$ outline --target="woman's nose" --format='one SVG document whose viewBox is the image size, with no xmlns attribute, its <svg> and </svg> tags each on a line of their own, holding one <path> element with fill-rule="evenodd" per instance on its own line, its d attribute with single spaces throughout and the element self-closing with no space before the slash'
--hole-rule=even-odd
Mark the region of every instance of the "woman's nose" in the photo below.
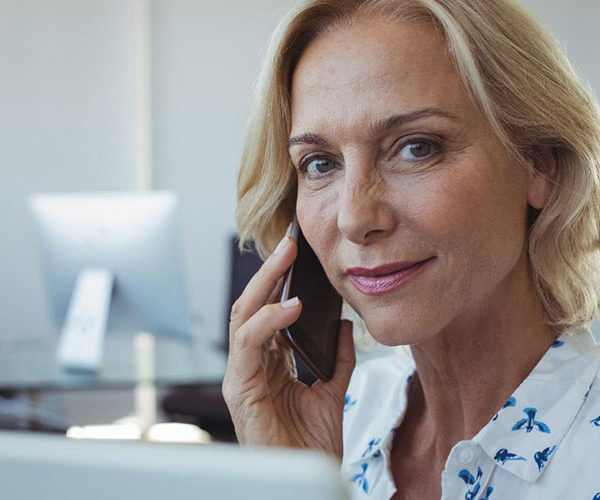
<svg viewBox="0 0 600 500">
<path fill-rule="evenodd" d="M 354 243 L 364 245 L 374 242 L 386 234 L 392 229 L 394 224 L 393 215 L 385 201 L 385 194 L 386 188 L 382 181 L 369 175 L 355 175 L 346 177 L 339 199 L 337 222 L 340 232 L 348 239 Z"/>
</svg>

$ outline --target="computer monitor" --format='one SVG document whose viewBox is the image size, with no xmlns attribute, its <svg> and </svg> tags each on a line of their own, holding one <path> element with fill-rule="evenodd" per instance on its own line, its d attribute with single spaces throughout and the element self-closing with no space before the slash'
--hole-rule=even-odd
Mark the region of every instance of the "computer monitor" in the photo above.
<svg viewBox="0 0 600 500">
<path fill-rule="evenodd" d="M 267 448 L 241 448 L 235 445 L 216 444 L 204 445 L 174 445 L 140 442 L 99 442 L 70 440 L 60 436 L 0 432 L 0 483 L 2 498 L 25 500 L 106 500 L 169 500 L 253 500 L 348 500 L 349 487 L 339 474 L 339 465 L 332 459 L 319 453 L 300 450 Z"/>
<path fill-rule="evenodd" d="M 158 334 L 192 337 L 184 285 L 178 235 L 177 200 L 173 194 L 166 192 L 142 193 L 84 193 L 35 195 L 29 200 L 38 237 L 48 294 L 54 319 L 62 329 L 57 352 L 59 363 L 66 369 L 96 371 L 101 365 L 104 335 L 106 330 L 134 332 L 145 331 Z"/>
</svg>

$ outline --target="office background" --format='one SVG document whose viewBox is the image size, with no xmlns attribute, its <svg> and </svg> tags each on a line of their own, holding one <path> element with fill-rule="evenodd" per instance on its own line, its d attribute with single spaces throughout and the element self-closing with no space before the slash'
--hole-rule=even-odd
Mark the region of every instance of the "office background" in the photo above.
<svg viewBox="0 0 600 500">
<path fill-rule="evenodd" d="M 13 348 L 59 332 L 52 324 L 26 199 L 31 193 L 44 192 L 162 189 L 174 190 L 181 198 L 182 238 L 188 295 L 196 331 L 215 342 L 221 340 L 226 312 L 229 255 L 228 236 L 234 232 L 235 184 L 253 85 L 268 38 L 280 16 L 296 2 L 292 0 L 152 0 L 0 0 L 0 261 L 0 349 Z M 597 60 L 597 48 L 600 44 L 600 2 L 596 0 L 522 0 L 558 37 L 596 93 L 600 93 L 600 65 Z M 104 400 L 96 394 L 80 392 L 75 397 L 86 404 L 71 404 L 73 413 L 86 408 L 84 417 L 105 420 L 122 413 L 131 404 L 130 395 L 111 393 Z"/>
</svg>

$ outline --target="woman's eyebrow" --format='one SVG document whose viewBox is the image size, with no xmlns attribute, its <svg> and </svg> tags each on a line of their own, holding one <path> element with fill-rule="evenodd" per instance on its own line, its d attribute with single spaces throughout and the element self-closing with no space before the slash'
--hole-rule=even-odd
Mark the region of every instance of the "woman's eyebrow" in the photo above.
<svg viewBox="0 0 600 500">
<path fill-rule="evenodd" d="M 452 120 L 457 120 L 457 117 L 451 113 L 442 110 L 438 108 L 425 108 L 417 111 L 404 114 L 397 114 L 385 119 L 380 120 L 376 122 L 369 127 L 372 134 L 377 135 L 397 126 L 424 118 L 433 117 L 440 117 Z M 317 134 L 311 133 L 304 133 L 289 139 L 288 147 L 301 144 L 318 145 L 325 145 L 328 141 L 323 137 Z"/>
<path fill-rule="evenodd" d="M 306 133 L 291 138 L 289 139 L 288 148 L 294 145 L 303 144 L 319 145 L 323 145 L 327 143 L 326 139 L 319 135 L 311 133 Z"/>
<path fill-rule="evenodd" d="M 404 114 L 396 114 L 386 119 L 380 120 L 371 125 L 370 129 L 373 135 L 377 135 L 397 126 L 424 118 L 433 117 L 440 117 L 452 120 L 457 120 L 457 116 L 438 108 L 425 108 L 417 111 Z"/>
</svg>

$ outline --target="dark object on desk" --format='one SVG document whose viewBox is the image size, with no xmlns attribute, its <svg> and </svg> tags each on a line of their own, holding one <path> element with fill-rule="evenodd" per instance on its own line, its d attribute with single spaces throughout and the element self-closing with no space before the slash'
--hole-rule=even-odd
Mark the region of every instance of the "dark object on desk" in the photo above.
<svg viewBox="0 0 600 500">
<path fill-rule="evenodd" d="M 71 424 L 63 415 L 44 408 L 35 403 L 38 394 L 34 391 L 20 395 L 17 391 L 8 391 L 2 390 L 0 393 L 0 429 L 14 431 L 30 431 L 65 434 L 68 428 Z"/>
<path fill-rule="evenodd" d="M 224 400 L 222 396 L 220 383 L 207 385 L 178 387 L 163 398 L 161 406 L 168 419 L 172 421 L 195 424 L 208 432 L 214 441 L 227 442 L 237 442 L 234 427 Z"/>
<path fill-rule="evenodd" d="M 13 398 L 18 395 L 18 391 L 10 389 L 0 389 L 0 398 L 12 399 Z"/>
<path fill-rule="evenodd" d="M 221 392 L 221 384 L 204 385 L 178 387 L 164 397 L 161 405 L 163 410 L 169 419 L 191 423 L 198 425 L 211 434 L 216 441 L 236 442 L 233 424 Z M 237 236 L 230 239 L 230 275 L 229 298 L 225 321 L 223 340 L 219 347 L 227 353 L 229 334 L 229 313 L 234 302 L 240 296 L 250 279 L 262 265 L 262 261 L 253 248 L 243 253 L 239 252 Z M 298 378 L 309 386 L 317 379 L 295 354 Z"/>
</svg>

